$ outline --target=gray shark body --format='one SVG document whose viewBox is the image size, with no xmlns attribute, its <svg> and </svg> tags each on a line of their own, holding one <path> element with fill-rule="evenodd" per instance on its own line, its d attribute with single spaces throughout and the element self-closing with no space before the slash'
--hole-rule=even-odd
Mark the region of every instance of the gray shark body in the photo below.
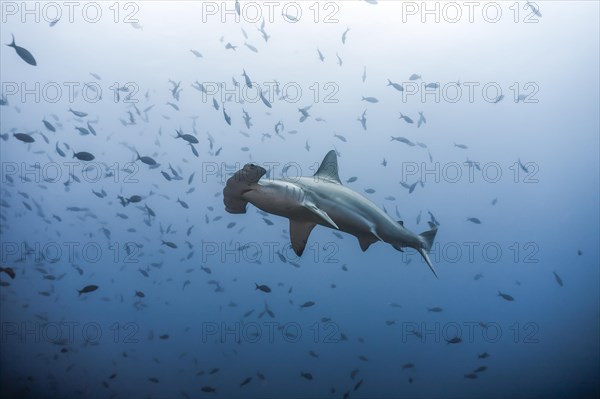
<svg viewBox="0 0 600 399">
<path fill-rule="evenodd" d="M 266 172 L 265 168 L 252 164 L 247 164 L 229 179 L 224 190 L 224 201 L 227 211 L 231 213 L 245 213 L 248 202 L 266 212 L 290 219 L 290 235 L 292 247 L 298 256 L 302 255 L 312 229 L 319 225 L 339 230 L 357 237 L 362 250 L 366 251 L 371 244 L 378 241 L 389 243 L 397 250 L 407 247 L 414 248 L 421 254 L 436 277 L 436 273 L 427 254 L 433 243 L 437 230 L 435 225 L 430 224 L 431 230 L 418 235 L 405 228 L 402 222 L 394 220 L 370 200 L 347 187 L 343 186 L 339 178 L 336 152 L 332 150 L 326 156 L 314 176 L 291 179 L 261 179 Z"/>
</svg>

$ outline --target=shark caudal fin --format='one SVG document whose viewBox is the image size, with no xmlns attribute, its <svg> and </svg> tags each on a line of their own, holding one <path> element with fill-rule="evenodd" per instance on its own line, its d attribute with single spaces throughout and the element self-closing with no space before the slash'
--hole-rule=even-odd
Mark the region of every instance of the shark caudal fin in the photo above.
<svg viewBox="0 0 600 399">
<path fill-rule="evenodd" d="M 437 233 L 437 226 L 429 221 L 430 230 L 422 233 L 418 236 L 421 238 L 421 247 L 416 249 L 422 256 L 432 272 L 438 278 L 437 274 L 429 258 L 428 254 L 433 244 L 435 237 Z"/>
<path fill-rule="evenodd" d="M 263 168 L 254 164 L 246 164 L 243 169 L 238 171 L 228 179 L 225 187 L 223 191 L 224 197 L 223 201 L 227 212 L 235 214 L 240 214 L 246 212 L 247 201 L 243 198 L 243 194 L 251 189 L 250 185 L 257 183 L 262 176 L 266 174 L 266 170 Z"/>
</svg>

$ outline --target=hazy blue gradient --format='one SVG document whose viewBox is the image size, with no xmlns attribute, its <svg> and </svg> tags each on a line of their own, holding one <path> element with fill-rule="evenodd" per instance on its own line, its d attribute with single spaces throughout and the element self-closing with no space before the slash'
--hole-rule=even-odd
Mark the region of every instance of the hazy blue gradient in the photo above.
<svg viewBox="0 0 600 399">
<path fill-rule="evenodd" d="M 599 2 L 537 2 L 542 16 L 534 23 L 523 23 L 531 12 L 524 2 L 497 2 L 503 14 L 496 24 L 485 21 L 478 7 L 470 24 L 463 2 L 458 2 L 464 15 L 458 23 L 403 14 L 404 7 L 423 3 L 380 1 L 375 6 L 364 1 L 302 3 L 302 16 L 296 24 L 281 16 L 282 1 L 263 29 L 272 37 L 265 43 L 256 23 L 219 12 L 225 7 L 234 11 L 234 2 L 137 2 L 138 28 L 122 21 L 128 10 L 122 2 L 117 23 L 109 3 L 101 3 L 102 15 L 96 24 L 83 19 L 79 2 L 71 23 L 66 14 L 54 25 L 20 13 L 22 3 L 2 2 L 1 44 L 15 43 L 33 53 L 38 66 L 27 65 L 10 46 L 0 45 L 2 94 L 9 103 L 0 107 L 2 170 L 0 212 L 1 266 L 14 268 L 16 279 L 0 272 L 1 345 L 0 396 L 31 398 L 203 398 L 342 398 L 347 391 L 350 398 L 551 398 L 596 397 L 600 394 L 599 179 Z M 431 257 L 440 277 L 436 279 L 418 254 L 377 243 L 363 253 L 354 237 L 319 226 L 312 232 L 305 254 L 299 260 L 289 248 L 288 220 L 269 215 L 270 226 L 251 204 L 244 215 L 226 214 L 221 194 L 227 177 L 248 162 L 259 163 L 278 179 L 287 164 L 290 177 L 313 174 L 328 150 L 337 149 L 342 182 L 370 199 L 416 234 L 428 230 L 429 210 L 441 222 Z M 223 84 L 234 94 L 244 87 L 243 69 L 265 91 L 270 82 L 301 90 L 296 101 L 273 96 L 271 109 L 249 95 L 216 95 L 220 110 L 213 109 L 213 97 L 192 88 L 191 83 Z M 463 95 L 454 103 L 448 96 L 422 95 L 421 82 L 445 85 L 460 81 Z M 78 151 L 92 152 L 102 177 L 95 179 L 62 143 Z M 500 86 L 504 99 L 492 104 L 480 91 L 486 83 Z M 102 90 L 102 100 L 86 102 L 81 88 L 92 81 Z M 197 136 L 197 158 L 183 139 L 175 139 L 176 129 Z M 416 82 L 419 93 L 406 96 L 387 84 L 388 78 L 409 88 Z M 114 88 L 128 85 L 133 102 L 115 101 Z M 131 147 L 161 163 L 156 169 L 139 162 Z M 139 204 L 120 205 L 117 195 L 144 197 Z M 85 127 L 90 120 L 98 136 L 81 136 L 74 127 Z M 179 102 L 171 96 L 169 79 L 182 84 Z M 390 136 L 403 136 L 428 148 L 390 141 Z M 17 140 L 12 133 L 32 133 L 32 145 Z M 63 87 L 57 102 L 42 88 Z M 516 104 L 515 82 L 523 94 L 537 93 Z M 183 180 L 165 180 L 170 164 Z M 77 291 L 92 283 L 99 290 L 78 296 Z M 250 130 L 244 125 L 242 108 L 253 118 Z M 308 106 L 310 117 L 301 123 L 299 108 Z M 464 378 L 480 366 L 488 367 L 474 379 Z M 400 184 L 421 181 L 411 193 Z M 271 293 L 255 290 L 255 283 L 269 285 Z M 89 113 L 84 119 L 75 117 L 68 108 Z M 357 121 L 366 109 L 367 131 Z M 154 104 L 145 121 L 138 111 Z M 74 100 L 68 97 L 68 84 L 76 84 Z M 157 214 L 149 223 L 144 203 Z M 413 119 L 414 125 L 399 119 L 399 111 Z M 54 133 L 44 127 L 43 118 L 57 127 Z M 70 178 L 68 162 L 75 162 L 73 173 L 80 181 Z M 421 110 L 428 123 L 415 126 Z M 498 291 L 514 296 L 514 302 L 500 298 Z M 468 160 L 478 162 L 482 172 L 464 163 Z M 362 97 L 377 97 L 378 103 L 361 102 Z M 274 127 L 280 120 L 285 127 L 278 136 Z M 161 239 L 177 244 L 176 250 L 161 244 Z M 23 86 L 39 94 L 22 96 Z M 56 325 L 64 342 L 53 339 Z M 136 123 L 124 126 L 130 111 Z M 462 343 L 446 343 L 458 333 Z M 232 124 L 224 122 L 223 102 Z M 476 87 L 470 102 L 467 85 Z M 407 332 L 420 329 L 423 339 Z M 266 302 L 274 315 L 263 314 Z M 217 15 L 202 12 L 215 6 Z M 224 290 L 215 293 L 214 279 Z M 54 150 L 58 142 L 66 158 Z M 416 72 L 423 80 L 408 80 Z M 299 309 L 307 300 L 315 306 Z M 465 221 L 476 216 L 482 224 Z M 108 193 L 99 199 L 92 191 Z M 263 335 L 253 339 L 257 326 Z"/>
</svg>

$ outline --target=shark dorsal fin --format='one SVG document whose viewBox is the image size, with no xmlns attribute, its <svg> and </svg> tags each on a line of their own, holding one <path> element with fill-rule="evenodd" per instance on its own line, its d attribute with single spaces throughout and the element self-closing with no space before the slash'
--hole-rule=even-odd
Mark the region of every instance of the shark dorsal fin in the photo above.
<svg viewBox="0 0 600 399">
<path fill-rule="evenodd" d="M 336 151 L 332 150 L 327 153 L 314 176 L 317 179 L 322 179 L 341 184 L 341 182 L 338 173 L 338 167 Z"/>
</svg>

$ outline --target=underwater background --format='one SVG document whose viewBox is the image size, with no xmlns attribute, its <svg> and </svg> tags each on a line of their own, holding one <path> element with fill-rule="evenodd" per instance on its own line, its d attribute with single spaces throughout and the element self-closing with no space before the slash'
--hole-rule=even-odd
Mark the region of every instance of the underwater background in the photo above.
<svg viewBox="0 0 600 399">
<path fill-rule="evenodd" d="M 1 2 L 1 79 L 0 296 L 1 300 L 0 395 L 4 398 L 327 398 L 537 398 L 599 397 L 599 384 L 599 2 L 401 2 L 379 1 L 325 2 Z M 246 214 L 225 213 L 222 191 L 227 178 L 250 161 L 268 169 L 267 179 L 313 175 L 328 150 L 336 150 L 342 183 L 365 196 L 416 234 L 428 230 L 428 221 L 440 226 L 430 255 L 439 278 L 433 275 L 418 253 L 377 242 L 363 253 L 354 237 L 318 225 L 299 259 L 289 247 L 289 220 L 262 213 L 250 204 Z"/>
</svg>

